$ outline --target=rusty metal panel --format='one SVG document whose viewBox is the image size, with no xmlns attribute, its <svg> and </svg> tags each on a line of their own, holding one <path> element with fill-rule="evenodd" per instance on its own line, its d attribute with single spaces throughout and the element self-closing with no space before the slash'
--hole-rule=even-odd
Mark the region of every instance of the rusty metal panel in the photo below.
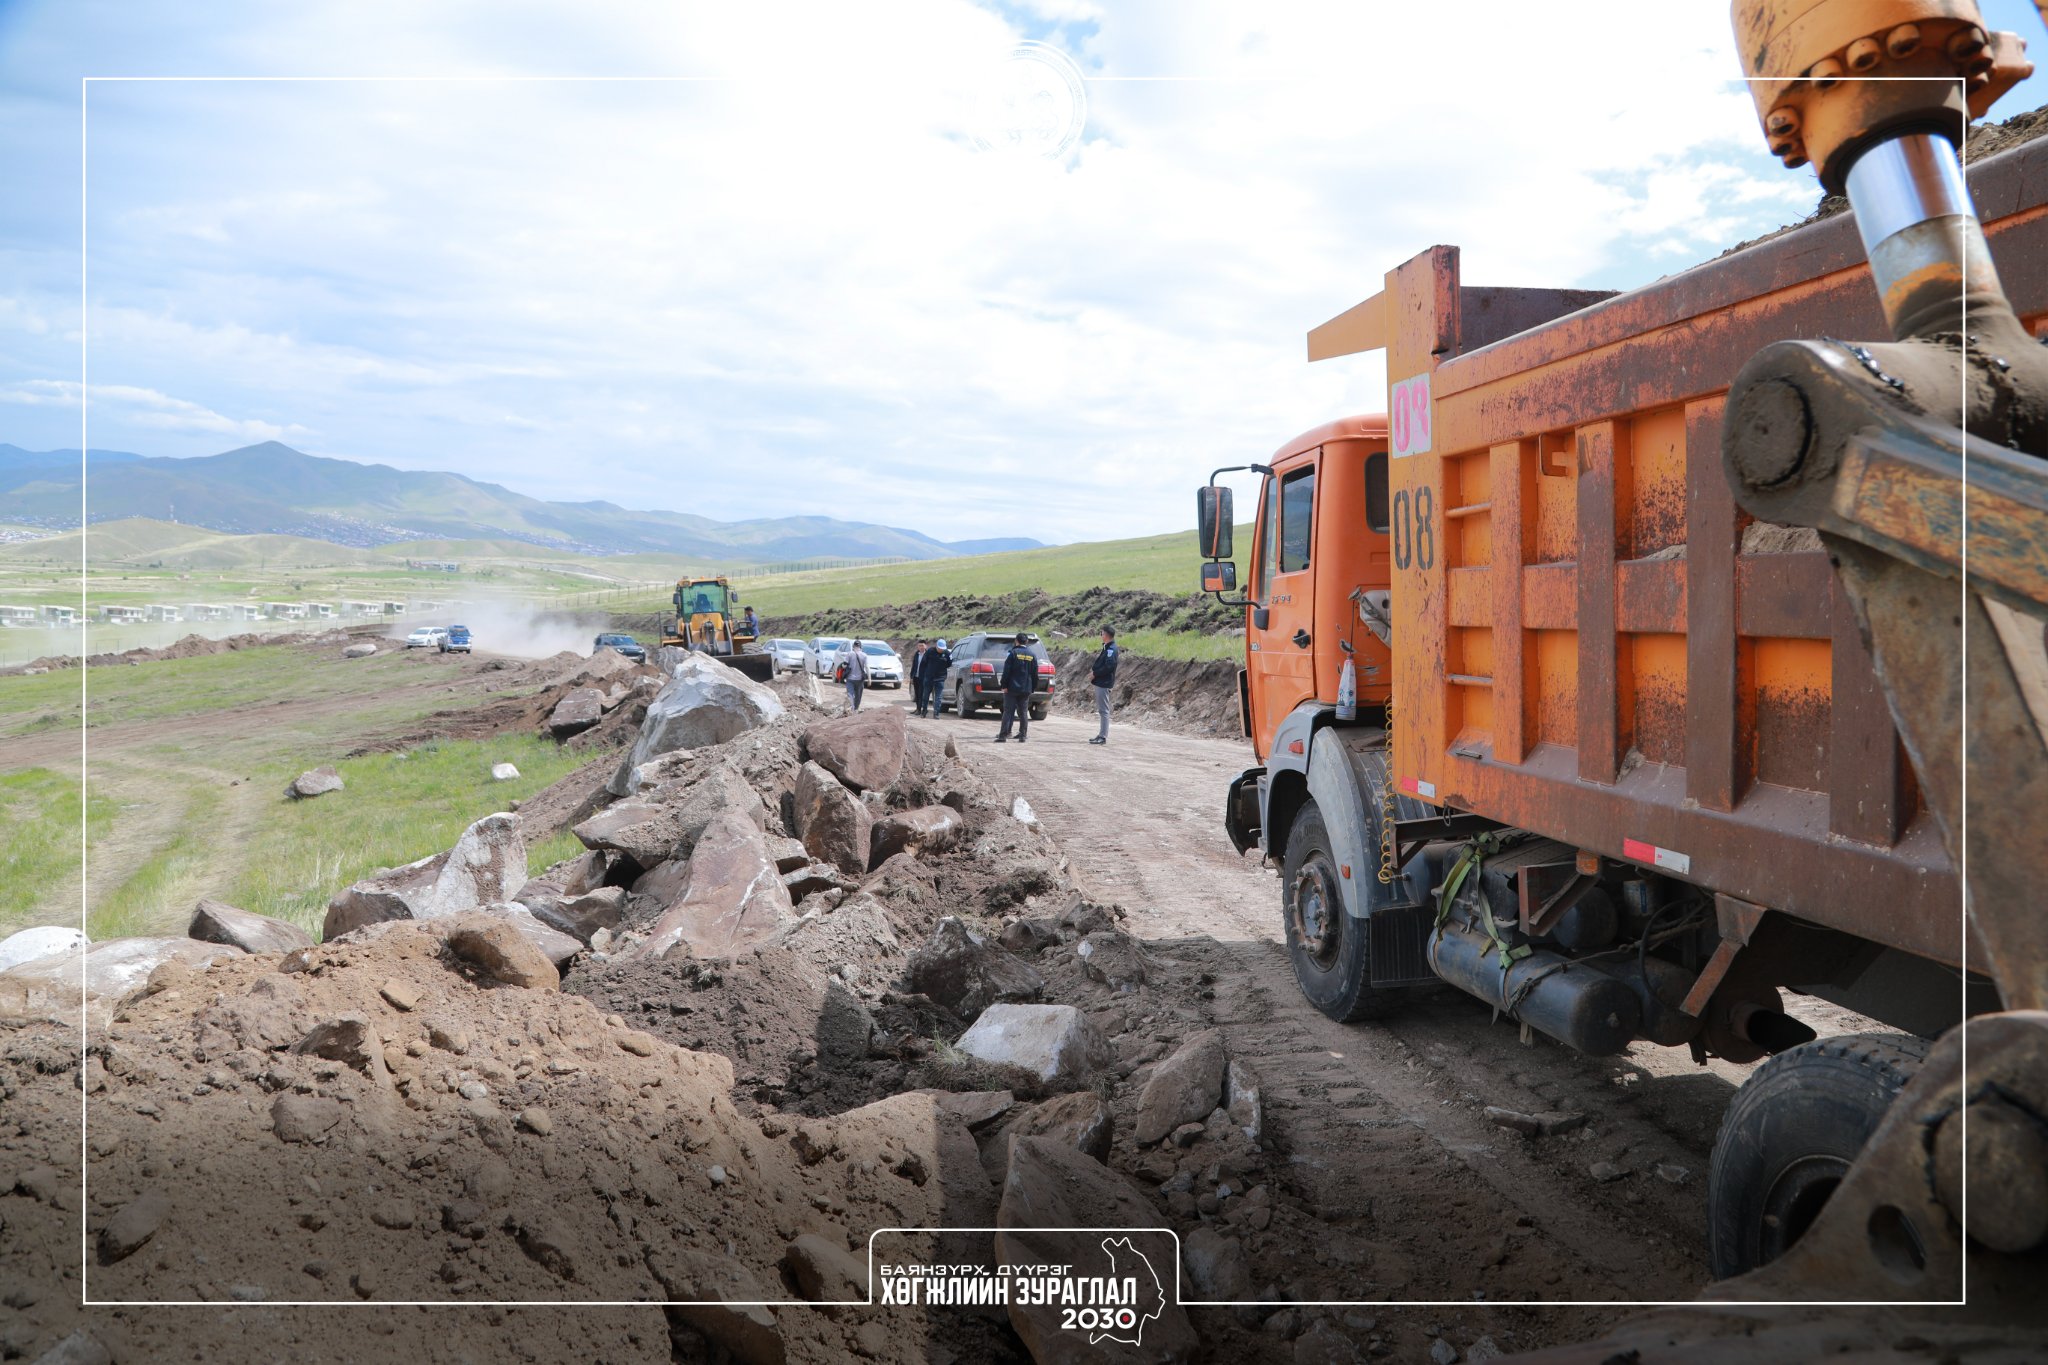
<svg viewBox="0 0 2048 1365">
<path fill-rule="evenodd" d="M 1736 562 L 1735 583 L 1739 634 L 1746 637 L 1832 639 L 1831 608 L 1835 573 L 1824 552 L 1814 552 L 1742 555 Z"/>
<path fill-rule="evenodd" d="M 1890 710 L 1851 606 L 1838 582 L 1833 585 L 1832 717 L 1829 827 L 1840 836 L 1887 847 L 1898 837 L 1910 808 L 1910 767 L 1906 764 Z"/>
<path fill-rule="evenodd" d="M 1710 810 L 1730 811 L 1739 797 L 1736 731 L 1738 683 L 1735 606 L 1736 600 L 1735 568 L 1739 534 L 1737 508 L 1718 459 L 1724 402 L 1718 396 L 1687 405 L 1687 591 L 1686 622 L 1688 678 L 1685 757 L 1688 797 Z"/>
<path fill-rule="evenodd" d="M 1429 799 L 1435 791 L 1433 775 L 1450 742 L 1455 689 L 1445 676 L 1449 631 L 1448 572 L 1444 556 L 1434 551 L 1442 539 L 1440 512 L 1444 502 L 1442 447 L 1431 432 L 1418 444 L 1403 422 L 1410 409 L 1397 401 L 1390 416 L 1389 477 L 1393 551 L 1392 590 L 1397 612 L 1407 614 L 1411 623 L 1396 639 L 1393 740 L 1396 768 L 1410 792 Z M 1440 361 L 1455 346 L 1458 290 L 1458 251 L 1438 245 L 1387 274 L 1384 293 L 1388 376 L 1391 393 L 1422 394 L 1429 422 L 1436 409 L 1426 390 Z M 1427 527 L 1429 552 L 1425 553 L 1419 531 Z"/>
<path fill-rule="evenodd" d="M 1626 428 L 1600 421 L 1577 432 L 1579 547 L 1577 566 L 1577 629 L 1579 646 L 1577 743 L 1579 777 L 1604 784 L 1614 780 L 1622 758 L 1617 657 L 1618 634 L 1615 602 L 1616 520 L 1626 515 L 1626 501 L 1618 487 L 1617 467 L 1627 461 Z"/>
<path fill-rule="evenodd" d="M 1522 623 L 1523 568 L 1534 522 L 1524 518 L 1524 488 L 1534 480 L 1535 443 L 1526 441 L 1494 446 L 1490 451 L 1492 520 L 1491 618 L 1494 652 L 1493 754 L 1500 762 L 1519 763 L 1528 748 L 1530 690 L 1527 686 L 1527 646 Z"/>
</svg>

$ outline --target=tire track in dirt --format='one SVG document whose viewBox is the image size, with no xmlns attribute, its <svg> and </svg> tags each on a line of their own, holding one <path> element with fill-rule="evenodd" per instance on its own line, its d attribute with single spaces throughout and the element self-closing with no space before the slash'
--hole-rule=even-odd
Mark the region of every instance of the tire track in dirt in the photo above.
<svg viewBox="0 0 2048 1365">
<path fill-rule="evenodd" d="M 1280 932 L 1277 878 L 1254 857 L 1235 855 L 1221 826 L 1223 786 L 1250 758 L 1243 744 L 1119 727 L 1106 748 L 1086 744 L 1094 725 L 1055 717 L 1033 725 L 1030 745 L 993 747 L 993 723 L 937 720 L 953 730 L 965 760 L 1000 786 L 1027 798 L 1069 859 L 1076 882 L 1092 896 L 1124 906 L 1131 931 L 1213 983 L 1203 1006 L 1262 1077 L 1274 1138 L 1289 1155 L 1294 1191 L 1321 1216 L 1333 1239 L 1303 1278 L 1345 1298 L 1690 1299 L 1706 1282 L 1704 1175 L 1718 1118 L 1746 1067 L 1695 1067 L 1686 1054 L 1640 1045 L 1618 1058 L 1589 1059 L 1539 1036 L 1525 1046 L 1515 1026 L 1449 989 L 1423 995 L 1391 1020 L 1339 1026 L 1300 997 Z M 1581 1132 L 1530 1142 L 1485 1120 L 1487 1104 L 1527 1111 L 1562 1109 L 1589 1115 Z M 1604 1184 L 1589 1171 L 1608 1161 L 1627 1173 Z"/>
</svg>

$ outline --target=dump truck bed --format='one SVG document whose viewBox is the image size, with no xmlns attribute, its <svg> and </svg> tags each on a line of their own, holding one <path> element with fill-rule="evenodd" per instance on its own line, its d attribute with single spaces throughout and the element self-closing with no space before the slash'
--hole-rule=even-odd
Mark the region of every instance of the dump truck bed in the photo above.
<svg viewBox="0 0 2048 1365">
<path fill-rule="evenodd" d="M 1842 213 L 1508 337 L 1475 306 L 1508 291 L 1460 289 L 1456 248 L 1437 247 L 1387 275 L 1384 308 L 1392 430 L 1396 773 L 1406 791 L 1956 966 L 1965 959 L 1959 881 L 1920 797 L 1852 611 L 1814 534 L 1753 522 L 1738 510 L 1722 471 L 1724 397 L 1739 368 L 1763 346 L 1786 337 L 1887 335 L 1852 217 Z M 2038 336 L 2048 312 L 2048 142 L 2033 142 L 1972 168 L 1968 178 L 2013 306 Z"/>
</svg>

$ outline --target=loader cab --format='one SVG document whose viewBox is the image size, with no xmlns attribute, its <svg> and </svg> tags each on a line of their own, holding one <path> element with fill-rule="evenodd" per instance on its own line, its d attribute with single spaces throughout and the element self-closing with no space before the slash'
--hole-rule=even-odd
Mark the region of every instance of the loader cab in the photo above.
<svg viewBox="0 0 2048 1365">
<path fill-rule="evenodd" d="M 738 605 L 738 596 L 724 579 L 680 580 L 672 599 L 676 617 L 675 629 L 669 639 L 688 648 L 723 656 L 734 653 L 732 610 Z"/>
<path fill-rule="evenodd" d="M 1387 425 L 1384 417 L 1345 418 L 1310 431 L 1283 446 L 1266 466 L 1254 466 L 1262 475 L 1244 595 L 1236 599 L 1246 610 L 1246 663 L 1240 689 L 1247 731 L 1260 762 L 1266 760 L 1280 723 L 1305 700 L 1335 705 L 1348 642 L 1352 646 L 1360 715 L 1378 718 L 1392 687 L 1391 651 L 1367 625 L 1360 598 L 1390 590 L 1391 568 Z M 1218 581 L 1230 548 L 1228 530 L 1218 531 L 1204 515 L 1204 587 L 1221 595 L 1236 584 Z"/>
</svg>

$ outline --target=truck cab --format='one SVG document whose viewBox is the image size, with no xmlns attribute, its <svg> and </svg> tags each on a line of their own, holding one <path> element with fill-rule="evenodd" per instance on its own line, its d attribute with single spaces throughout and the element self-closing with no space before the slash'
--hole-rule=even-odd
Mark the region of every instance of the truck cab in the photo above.
<svg viewBox="0 0 2048 1365">
<path fill-rule="evenodd" d="M 1374 415 L 1343 418 L 1312 429 L 1279 447 L 1268 464 L 1248 466 L 1261 476 L 1244 596 L 1234 601 L 1245 608 L 1246 664 L 1240 675 L 1241 722 L 1259 763 L 1233 782 L 1226 808 L 1229 833 L 1240 852 L 1259 844 L 1276 859 L 1284 852 L 1286 807 L 1297 797 L 1279 782 L 1280 819 L 1274 819 L 1275 769 L 1299 779 L 1305 771 L 1307 739 L 1315 729 L 1336 724 L 1345 662 L 1353 666 L 1357 723 L 1381 725 L 1392 685 L 1392 660 L 1384 623 L 1392 575 L 1394 514 L 1389 492 L 1387 419 Z M 1205 551 L 1214 560 L 1229 559 L 1230 492 L 1213 484 L 1202 490 Z M 1205 587 L 1219 587 L 1205 571 Z"/>
</svg>

